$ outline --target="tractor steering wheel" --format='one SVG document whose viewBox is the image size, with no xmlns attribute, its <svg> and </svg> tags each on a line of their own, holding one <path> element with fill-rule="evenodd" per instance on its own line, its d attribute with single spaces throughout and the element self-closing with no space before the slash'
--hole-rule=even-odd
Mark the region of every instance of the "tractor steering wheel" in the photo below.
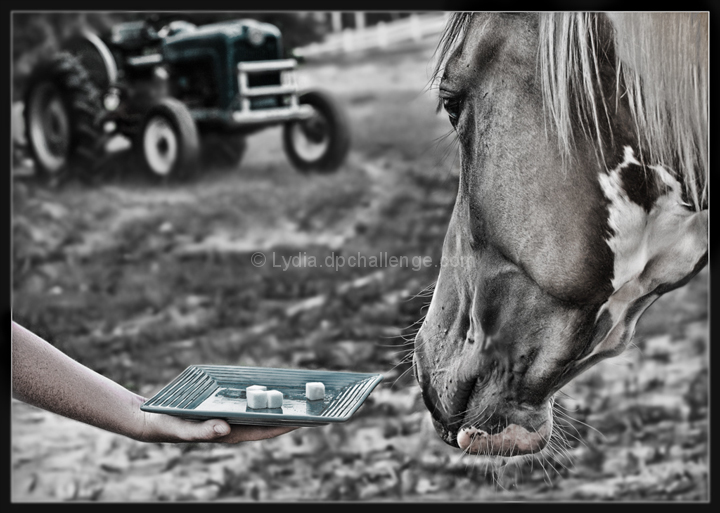
<svg viewBox="0 0 720 513">
<path fill-rule="evenodd" d="M 163 27 L 167 25 L 170 20 L 168 20 L 166 15 L 164 16 L 156 13 L 149 16 L 145 21 L 145 27 L 144 34 L 149 40 L 154 41 L 160 39 L 161 35 L 159 33 Z"/>
</svg>

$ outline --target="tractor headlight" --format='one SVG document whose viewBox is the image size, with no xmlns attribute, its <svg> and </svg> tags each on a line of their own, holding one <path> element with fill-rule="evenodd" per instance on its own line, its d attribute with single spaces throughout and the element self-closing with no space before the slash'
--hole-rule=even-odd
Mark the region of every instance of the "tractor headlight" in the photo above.
<svg viewBox="0 0 720 513">
<path fill-rule="evenodd" d="M 114 111 L 119 106 L 120 100 L 118 91 L 113 89 L 106 94 L 103 99 L 103 104 L 105 108 L 109 111 Z"/>
<path fill-rule="evenodd" d="M 265 38 L 265 34 L 260 30 L 256 28 L 252 27 L 248 29 L 248 39 L 251 44 L 255 46 L 259 46 L 263 43 Z"/>
<path fill-rule="evenodd" d="M 161 80 L 166 80 L 169 78 L 169 74 L 167 70 L 162 66 L 158 66 L 154 68 L 153 72 L 155 77 Z"/>
</svg>

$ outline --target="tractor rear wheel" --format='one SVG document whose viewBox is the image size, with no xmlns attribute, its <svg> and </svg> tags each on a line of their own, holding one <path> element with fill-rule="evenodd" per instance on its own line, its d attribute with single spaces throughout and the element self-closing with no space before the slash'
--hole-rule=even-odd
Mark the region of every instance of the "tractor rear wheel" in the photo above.
<svg viewBox="0 0 720 513">
<path fill-rule="evenodd" d="M 102 108 L 100 94 L 78 59 L 69 53 L 63 52 L 38 64 L 28 79 L 24 100 L 24 117 L 27 143 L 38 173 L 47 177 L 57 177 L 76 171 L 87 170 L 99 161 L 103 133 L 99 125 Z"/>
</svg>

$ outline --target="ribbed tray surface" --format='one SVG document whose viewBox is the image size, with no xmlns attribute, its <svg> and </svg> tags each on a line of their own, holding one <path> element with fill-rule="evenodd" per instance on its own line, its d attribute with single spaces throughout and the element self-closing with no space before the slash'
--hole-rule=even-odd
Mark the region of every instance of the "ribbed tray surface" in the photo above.
<svg viewBox="0 0 720 513">
<path fill-rule="evenodd" d="M 315 425 L 348 420 L 382 379 L 382 375 L 350 372 L 230 366 L 197 365 L 189 367 L 141 407 L 145 411 L 176 415 L 199 420 L 206 418 L 224 418 L 233 423 L 268 425 Z M 264 385 L 270 390 L 280 390 L 283 394 L 283 406 L 277 409 L 252 409 L 247 406 L 245 388 L 251 385 Z M 325 386 L 325 398 L 320 400 L 308 401 L 305 396 L 305 383 L 320 380 Z"/>
</svg>

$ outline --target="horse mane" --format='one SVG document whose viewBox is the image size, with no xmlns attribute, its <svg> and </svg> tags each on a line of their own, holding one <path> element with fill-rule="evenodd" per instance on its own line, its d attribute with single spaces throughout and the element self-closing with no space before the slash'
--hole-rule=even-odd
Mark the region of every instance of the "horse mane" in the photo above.
<svg viewBox="0 0 720 513">
<path fill-rule="evenodd" d="M 696 211 L 706 207 L 708 198 L 708 21 L 708 13 L 622 13 L 554 12 L 540 14 L 539 25 L 538 74 L 547 119 L 554 125 L 563 161 L 572 160 L 574 135 L 573 124 L 579 124 L 587 136 L 593 140 L 596 151 L 602 156 L 604 146 L 602 132 L 603 118 L 608 118 L 614 107 L 603 94 L 600 79 L 600 62 L 602 58 L 615 58 L 616 76 L 616 98 L 626 97 L 633 117 L 642 160 L 652 164 L 660 164 L 676 174 L 684 185 Z M 465 38 L 472 13 L 454 13 L 438 43 L 439 56 L 433 76 L 438 77 L 448 56 Z M 602 40 L 609 33 L 609 40 Z"/>
</svg>

